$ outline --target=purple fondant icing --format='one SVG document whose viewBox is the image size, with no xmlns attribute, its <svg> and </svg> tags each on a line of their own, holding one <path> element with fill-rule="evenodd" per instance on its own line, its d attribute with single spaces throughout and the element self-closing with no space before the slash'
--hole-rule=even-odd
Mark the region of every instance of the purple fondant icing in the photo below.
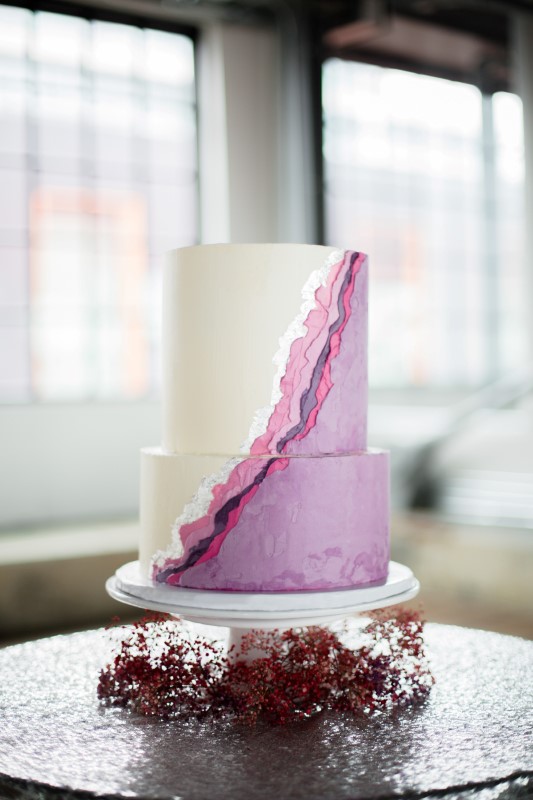
<svg viewBox="0 0 533 800">
<path fill-rule="evenodd" d="M 249 591 L 283 591 L 327 589 L 353 586 L 386 579 L 389 559 L 388 540 L 389 506 L 388 453 L 368 452 L 353 455 L 291 458 L 286 469 L 272 473 L 245 507 L 237 524 L 223 542 L 217 556 L 190 568 L 183 575 L 179 585 L 187 587 Z"/>
<path fill-rule="evenodd" d="M 388 454 L 366 451 L 367 379 L 367 264 L 365 255 L 348 250 L 330 271 L 327 284 L 316 289 L 316 305 L 306 318 L 306 333 L 292 345 L 280 399 L 272 414 L 267 431 L 253 442 L 250 457 L 244 457 L 231 471 L 228 478 L 215 486 L 209 512 L 179 526 L 182 548 L 165 554 L 154 562 L 154 577 L 157 581 L 191 588 L 266 591 L 290 591 L 350 587 L 386 579 L 388 567 L 388 521 L 389 515 Z M 265 459 L 256 457 L 266 449 L 277 454 Z"/>
</svg>

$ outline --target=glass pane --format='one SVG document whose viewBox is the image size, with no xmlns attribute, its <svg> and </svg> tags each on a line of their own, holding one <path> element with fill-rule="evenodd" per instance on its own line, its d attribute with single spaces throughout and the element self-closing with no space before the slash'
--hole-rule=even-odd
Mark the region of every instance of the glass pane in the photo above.
<svg viewBox="0 0 533 800">
<path fill-rule="evenodd" d="M 79 172 L 82 150 L 81 105 L 79 94 L 76 90 L 61 87 L 50 90 L 43 88 L 39 91 L 35 108 L 36 122 L 39 132 L 37 146 L 38 166 L 40 171 L 49 172 Z"/>
<path fill-rule="evenodd" d="M 517 191 L 523 180 L 518 131 L 521 127 L 516 98 L 495 99 L 495 139 L 492 149 L 488 140 L 490 124 L 480 91 L 469 85 L 374 66 L 330 60 L 323 69 L 325 200 L 327 240 L 331 244 L 361 248 L 371 254 L 370 362 L 372 384 L 384 386 L 475 386 L 493 377 L 493 370 L 509 368 L 509 344 L 498 365 L 493 349 L 495 335 L 501 349 L 510 327 L 499 312 L 497 282 L 506 270 L 509 258 L 520 263 L 516 252 L 503 253 L 501 234 L 497 263 L 488 264 L 493 257 L 496 222 L 489 198 L 496 196 L 509 207 L 507 215 L 497 215 L 510 228 L 514 219 L 513 242 L 520 241 Z M 490 186 L 493 164 L 513 190 Z M 506 119 L 499 121 L 498 102 Z M 519 336 L 517 322 L 513 342 Z"/>
<path fill-rule="evenodd" d="M 159 285 L 163 249 L 196 242 L 196 130 L 194 100 L 194 56 L 192 42 L 183 36 L 43 12 L 34 13 L 0 6 L 0 320 L 10 356 L 0 381 L 0 399 L 73 400 L 91 398 L 135 398 L 154 390 L 158 359 Z"/>
<path fill-rule="evenodd" d="M 192 238 L 197 227 L 196 210 L 196 203 L 187 202 L 191 192 L 191 184 L 185 184 L 181 186 L 170 186 L 166 184 L 154 185 L 151 189 L 149 210 L 153 235 L 153 241 L 160 241 L 164 238 L 169 242 L 173 236 L 188 239 Z M 169 249 L 166 245 L 164 249 Z"/>
<path fill-rule="evenodd" d="M 45 12 L 36 12 L 34 21 L 32 45 L 31 49 L 33 57 L 39 62 L 64 65 L 73 68 L 79 67 L 81 64 L 83 49 L 89 25 L 87 21 L 80 18 Z"/>
<path fill-rule="evenodd" d="M 7 6 L 0 6 L 0 55 L 7 55 L 21 58 L 20 57 L 24 56 L 27 48 L 29 25 L 33 16 L 30 11 L 22 8 L 14 8 Z"/>
<path fill-rule="evenodd" d="M 28 333 L 27 280 L 26 251 L 13 248 L 0 249 L 0 392 L 7 402 L 20 402 L 28 400 L 29 374 L 28 354 L 29 350 Z"/>
<path fill-rule="evenodd" d="M 0 96 L 0 112 L 2 120 L 0 127 L 0 165 L 4 167 L 22 167 L 21 161 L 27 150 L 26 125 L 26 100 L 24 88 L 15 84 L 6 84 L 4 89 Z"/>
<path fill-rule="evenodd" d="M 197 155 L 196 148 L 196 128 L 194 115 L 191 108 L 176 101 L 172 103 L 151 97 L 145 119 L 147 148 L 147 167 L 153 176 L 154 181 L 158 183 L 191 180 L 196 170 Z"/>
<path fill-rule="evenodd" d="M 89 58 L 89 67 L 96 72 L 100 72 L 118 75 L 130 75 L 134 72 L 135 66 L 142 55 L 143 33 L 138 29 L 129 26 L 97 21 L 93 23 L 92 28 L 91 46 Z"/>
<path fill-rule="evenodd" d="M 7 306 L 26 307 L 28 294 L 27 267 L 27 253 L 25 249 L 21 248 L 0 248 L 0 309 Z"/>
<path fill-rule="evenodd" d="M 27 197 L 27 174 L 21 170 L 5 169 L 0 169 L 0 238 L 3 231 L 9 235 L 23 230 L 27 230 L 28 224 Z"/>
<path fill-rule="evenodd" d="M 193 46 L 192 41 L 184 37 L 177 37 L 163 31 L 147 30 L 145 41 L 145 61 L 144 74 L 149 81 L 173 84 L 182 88 L 192 101 L 191 91 L 194 85 L 194 69 Z"/>
<path fill-rule="evenodd" d="M 30 370 L 27 356 L 29 347 L 28 338 L 28 327 L 24 316 L 17 322 L 7 318 L 0 306 L 0 392 L 5 402 L 12 403 L 24 402 L 30 398 L 29 386 Z"/>
</svg>

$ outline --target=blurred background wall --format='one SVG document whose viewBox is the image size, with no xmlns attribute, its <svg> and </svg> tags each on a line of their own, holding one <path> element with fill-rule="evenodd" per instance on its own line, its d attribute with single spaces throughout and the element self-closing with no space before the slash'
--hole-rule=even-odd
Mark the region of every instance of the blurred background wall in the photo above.
<svg viewBox="0 0 533 800">
<path fill-rule="evenodd" d="M 274 241 L 320 242 L 365 250 L 371 257 L 370 342 L 370 442 L 393 453 L 393 556 L 411 566 L 423 584 L 421 600 L 428 618 L 533 636 L 533 236 L 533 1 L 463 0 L 207 1 L 100 0 L 0 4 L 0 635 L 7 638 L 101 622 L 123 610 L 106 597 L 102 584 L 118 565 L 135 557 L 139 448 L 159 441 L 160 266 L 166 249 L 203 242 Z"/>
</svg>

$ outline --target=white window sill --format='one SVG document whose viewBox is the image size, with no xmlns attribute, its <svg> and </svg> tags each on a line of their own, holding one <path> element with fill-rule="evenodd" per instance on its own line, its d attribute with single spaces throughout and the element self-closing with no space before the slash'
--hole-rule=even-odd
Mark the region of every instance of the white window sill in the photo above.
<svg viewBox="0 0 533 800">
<path fill-rule="evenodd" d="M 26 635 L 42 634 L 74 628 L 105 625 L 115 616 L 126 619 L 141 615 L 139 611 L 120 604 L 109 597 L 105 590 L 105 581 L 123 564 L 137 558 L 138 524 L 132 521 L 113 521 L 58 528 L 50 528 L 6 534 L 0 537 L 0 641 Z"/>
<path fill-rule="evenodd" d="M 110 522 L 96 522 L 77 525 L 48 527 L 21 531 L 0 535 L 0 568 L 10 565 L 71 559 L 99 555 L 124 553 L 136 550 L 138 542 L 138 525 L 136 521 L 112 521 Z"/>
</svg>

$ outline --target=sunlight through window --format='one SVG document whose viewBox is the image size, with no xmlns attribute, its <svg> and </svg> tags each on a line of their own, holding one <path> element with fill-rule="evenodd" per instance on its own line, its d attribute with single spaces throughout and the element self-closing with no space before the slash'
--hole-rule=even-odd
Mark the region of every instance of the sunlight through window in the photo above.
<svg viewBox="0 0 533 800">
<path fill-rule="evenodd" d="M 38 400 L 137 399 L 152 392 L 158 373 L 159 283 L 163 253 L 172 247 L 196 243 L 197 170 L 194 61 L 193 41 L 183 35 L 0 5 L 0 329 L 0 400 L 8 403 Z"/>
<path fill-rule="evenodd" d="M 526 357 L 525 314 L 520 288 L 524 280 L 522 231 L 524 177 L 521 102 L 517 96 L 501 93 L 486 99 L 475 86 L 391 69 L 331 59 L 323 67 L 325 206 L 327 243 L 343 246 L 356 246 L 371 254 L 370 376 L 373 386 L 477 386 L 523 364 Z"/>
</svg>

